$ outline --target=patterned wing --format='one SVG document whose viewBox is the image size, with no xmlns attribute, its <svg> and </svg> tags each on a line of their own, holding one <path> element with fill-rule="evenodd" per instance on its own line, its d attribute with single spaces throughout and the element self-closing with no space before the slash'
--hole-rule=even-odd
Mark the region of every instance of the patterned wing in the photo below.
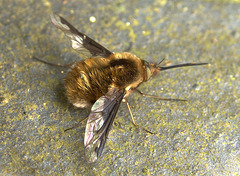
<svg viewBox="0 0 240 176">
<path fill-rule="evenodd" d="M 109 131 L 120 105 L 125 93 L 124 89 L 112 88 L 107 92 L 107 94 L 99 98 L 94 104 L 89 115 L 86 127 L 85 132 L 84 144 L 86 151 L 85 150 L 87 160 L 90 162 L 94 162 L 98 159 L 101 154 L 105 144 Z"/>
<path fill-rule="evenodd" d="M 67 36 L 71 39 L 72 43 L 72 48 L 78 51 L 85 56 L 89 58 L 93 56 L 98 56 L 107 57 L 113 53 L 86 35 L 80 32 L 74 27 L 66 20 L 60 16 L 59 16 L 55 14 L 51 14 L 51 20 L 54 25 L 58 28 L 62 30 L 65 34 Z"/>
</svg>

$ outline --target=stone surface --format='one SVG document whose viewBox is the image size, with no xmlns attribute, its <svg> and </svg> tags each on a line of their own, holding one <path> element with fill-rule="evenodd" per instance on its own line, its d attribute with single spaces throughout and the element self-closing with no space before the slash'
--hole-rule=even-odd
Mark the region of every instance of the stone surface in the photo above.
<svg viewBox="0 0 240 176">
<path fill-rule="evenodd" d="M 97 3 L 91 0 L 73 1 L 3 1 L 0 6 L 0 51 L 0 106 L 1 128 L 1 145 L 0 149 L 1 175 L 133 175 L 237 175 L 240 171 L 240 156 L 239 152 L 240 142 L 240 114 L 239 110 L 240 98 L 240 83 L 239 79 L 240 61 L 240 0 L 172 1 L 163 0 L 157 1 L 102 1 Z M 71 49 L 70 43 L 63 33 L 57 29 L 51 24 L 49 14 L 53 11 L 63 16 L 78 29 L 95 39 L 112 51 L 119 52 L 126 50 L 132 42 L 130 52 L 147 61 L 159 62 L 165 57 L 167 62 L 162 64 L 175 64 L 187 62 L 209 62 L 208 66 L 175 69 L 163 72 L 152 80 L 140 86 L 142 92 L 169 98 L 186 98 L 187 102 L 160 101 L 155 99 L 145 98 L 134 93 L 129 99 L 136 123 L 158 134 L 154 135 L 147 134 L 133 125 L 126 105 L 122 103 L 114 123 L 102 155 L 97 163 L 89 164 L 85 162 L 83 143 L 85 124 L 67 132 L 63 130 L 73 126 L 88 115 L 90 109 L 76 109 L 66 101 L 62 80 L 68 70 L 47 65 L 32 59 L 32 55 L 53 63 L 67 64 L 84 58 L 79 58 L 77 53 Z"/>
</svg>

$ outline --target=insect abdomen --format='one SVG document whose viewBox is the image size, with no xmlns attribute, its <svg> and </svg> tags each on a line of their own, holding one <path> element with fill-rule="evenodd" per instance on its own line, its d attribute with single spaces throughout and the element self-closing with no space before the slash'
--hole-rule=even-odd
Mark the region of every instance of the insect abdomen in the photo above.
<svg viewBox="0 0 240 176">
<path fill-rule="evenodd" d="M 66 94 L 70 103 L 71 103 L 75 106 L 83 108 L 84 107 L 91 106 L 98 98 L 107 93 L 109 85 L 112 83 L 111 74 L 110 68 L 104 58 L 103 59 L 99 58 L 95 59 L 96 58 L 92 58 L 82 61 L 78 62 L 68 73 L 65 79 L 65 82 Z"/>
</svg>

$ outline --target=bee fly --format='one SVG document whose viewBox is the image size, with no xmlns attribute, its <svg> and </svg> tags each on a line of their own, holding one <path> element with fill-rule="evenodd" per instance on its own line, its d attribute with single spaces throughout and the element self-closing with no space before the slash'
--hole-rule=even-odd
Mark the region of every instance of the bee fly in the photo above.
<svg viewBox="0 0 240 176">
<path fill-rule="evenodd" d="M 87 59 L 79 61 L 72 66 L 69 72 L 68 72 L 64 81 L 66 91 L 66 95 L 70 103 L 79 108 L 91 107 L 91 111 L 87 119 L 87 123 L 85 131 L 84 144 L 86 150 L 85 152 L 88 162 L 95 162 L 100 156 L 104 147 L 108 134 L 120 105 L 123 99 L 125 101 L 131 92 L 135 91 L 143 95 L 140 91 L 136 89 L 141 83 L 145 82 L 157 74 L 161 71 L 178 67 L 204 65 L 208 63 L 188 63 L 164 67 L 159 65 L 160 64 L 149 63 L 128 52 L 116 53 L 110 51 L 86 35 L 80 32 L 63 18 L 55 14 L 51 14 L 51 19 L 54 25 L 65 33 L 71 40 L 72 44 L 72 48 L 78 51 L 86 57 Z M 129 110 L 132 118 L 132 114 L 129 108 Z M 136 125 L 134 121 L 132 122 Z"/>
</svg>

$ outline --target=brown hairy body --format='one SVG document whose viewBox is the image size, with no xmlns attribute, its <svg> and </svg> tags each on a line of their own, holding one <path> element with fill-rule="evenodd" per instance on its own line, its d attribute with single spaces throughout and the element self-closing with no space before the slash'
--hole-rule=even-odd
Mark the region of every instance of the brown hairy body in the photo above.
<svg viewBox="0 0 240 176">
<path fill-rule="evenodd" d="M 68 73 L 65 79 L 65 83 L 66 93 L 69 101 L 74 105 L 78 107 L 84 107 L 91 106 L 99 98 L 107 93 L 110 87 L 115 87 L 128 90 L 131 88 L 135 88 L 142 82 L 147 80 L 146 75 L 147 75 L 144 62 L 140 59 L 134 55 L 129 53 L 117 53 L 111 55 L 107 58 L 98 57 L 86 59 L 79 62 L 74 65 Z"/>
</svg>

